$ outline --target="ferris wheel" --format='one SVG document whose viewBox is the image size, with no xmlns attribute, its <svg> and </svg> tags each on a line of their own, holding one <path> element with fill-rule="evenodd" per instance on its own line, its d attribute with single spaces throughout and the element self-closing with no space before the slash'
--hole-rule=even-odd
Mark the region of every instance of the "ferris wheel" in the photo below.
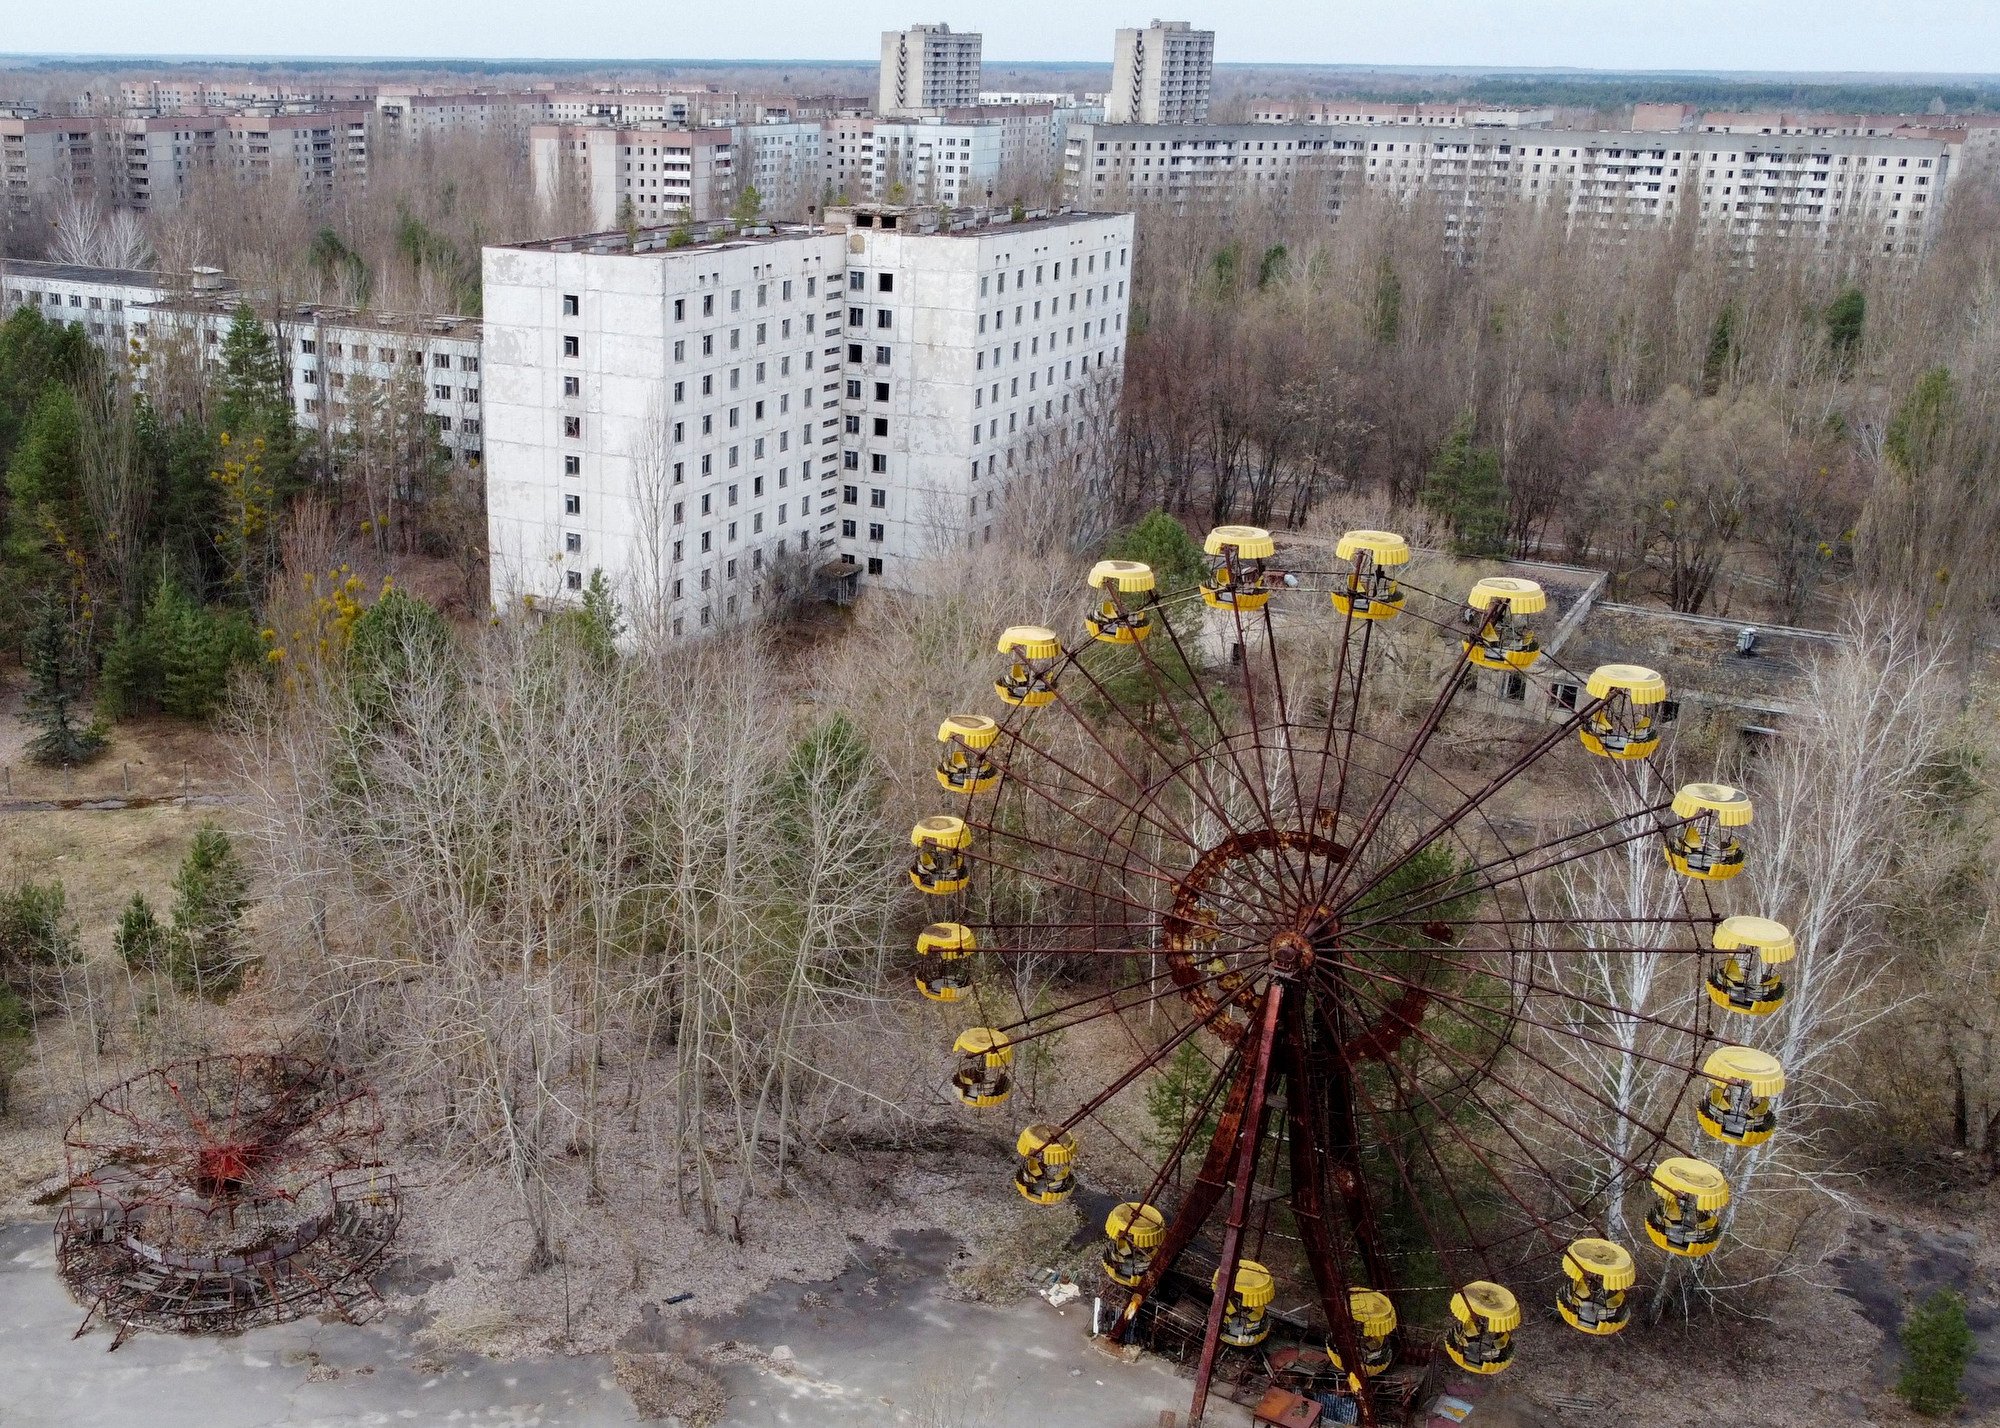
<svg viewBox="0 0 2000 1428">
<path fill-rule="evenodd" d="M 1698 1260 L 1722 1239 L 1733 1157 L 1773 1135 L 1784 1069 L 1740 1039 L 1783 1004 L 1791 933 L 1765 917 L 1724 912 L 1754 809 L 1742 790 L 1710 782 L 1667 788 L 1654 773 L 1669 692 L 1659 673 L 1631 664 L 1568 672 L 1535 634 L 1550 602 L 1540 583 L 1508 574 L 1478 579 L 1461 598 L 1414 585 L 1409 544 L 1389 531 L 1347 531 L 1319 571 L 1284 560 L 1267 530 L 1228 524 L 1207 533 L 1205 580 L 1167 591 L 1144 563 L 1099 562 L 1080 631 L 1017 625 L 998 636 L 994 708 L 945 714 L 937 730 L 942 809 L 914 825 L 909 878 L 937 915 L 915 938 L 915 986 L 945 1020 L 957 1099 L 983 1113 L 1026 1098 L 1021 1073 L 1059 1037 L 1092 1037 L 1092 1065 L 1115 1048 L 1124 1066 L 1019 1129 L 1015 1189 L 1033 1204 L 1058 1205 L 1090 1182 L 1120 1197 L 1105 1219 L 1102 1261 L 1114 1340 L 1179 1346 L 1195 1365 L 1191 1422 L 1199 1424 L 1215 1374 L 1248 1378 L 1273 1331 L 1324 1352 L 1333 1392 L 1375 1424 L 1438 1353 L 1472 1375 L 1507 1369 L 1527 1303 L 1542 1293 L 1571 1328 L 1601 1337 L 1628 1327 L 1651 1253 Z M 1477 707 L 1482 679 L 1540 690 L 1550 720 L 1490 733 L 1498 764 L 1474 778 L 1441 752 L 1447 715 Z M 1137 1145 L 1119 1095 L 1172 1066 L 1190 1086 L 1174 1142 Z M 1567 771 L 1564 818 L 1522 821 L 1501 797 Z M 1652 878 L 1653 896 L 1620 904 L 1575 895 L 1601 869 L 1602 880 Z M 1056 961 L 1060 991 L 1022 989 L 1023 960 Z M 1641 1005 L 1617 970 L 1642 958 L 1651 970 Z M 1436 687 L 1411 690 L 1412 651 L 1430 652 Z M 1644 1074 L 1647 1095 L 1620 1094 L 1604 1071 Z"/>
</svg>

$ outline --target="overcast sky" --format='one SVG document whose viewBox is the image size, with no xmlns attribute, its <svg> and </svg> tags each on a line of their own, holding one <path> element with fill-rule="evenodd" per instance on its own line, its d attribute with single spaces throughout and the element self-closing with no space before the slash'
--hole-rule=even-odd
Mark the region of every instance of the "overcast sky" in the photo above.
<svg viewBox="0 0 2000 1428">
<path fill-rule="evenodd" d="M 1109 60 L 1113 29 L 1151 18 L 1134 0 L 1015 0 L 983 5 L 937 5 L 934 0 L 464 0 L 451 4 L 380 0 L 96 0 L 65 4 L 1 0 L 0 52 L 520 58 L 874 59 L 880 30 L 926 19 L 983 32 L 989 60 Z M 1217 31 L 1217 61 L 1546 66 L 1636 69 L 2000 72 L 2000 0 L 1432 0 L 1206 0 L 1206 10 L 1167 11 Z"/>
</svg>

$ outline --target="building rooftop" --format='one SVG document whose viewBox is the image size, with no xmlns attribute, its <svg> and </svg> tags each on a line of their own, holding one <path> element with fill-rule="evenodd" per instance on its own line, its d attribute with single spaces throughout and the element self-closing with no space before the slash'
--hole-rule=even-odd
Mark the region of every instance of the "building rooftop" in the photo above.
<svg viewBox="0 0 2000 1428">
<path fill-rule="evenodd" d="M 169 285 L 169 276 L 153 270 L 112 268 L 77 264 L 9 259 L 0 260 L 0 271 L 14 276 L 39 280 L 166 289 Z M 193 278 L 184 276 L 182 280 L 192 285 Z"/>
<path fill-rule="evenodd" d="M 1558 652 L 1566 667 L 1586 673 L 1600 663 L 1636 663 L 1661 672 L 1675 698 L 1780 715 L 1793 710 L 1798 682 L 1809 659 L 1839 643 L 1842 637 L 1830 632 L 1709 617 L 1601 601 L 1596 603 Z"/>
<path fill-rule="evenodd" d="M 764 223 L 740 228 L 726 221 L 635 228 L 629 235 L 624 229 L 493 246 L 520 251 L 569 253 L 580 252 L 599 255 L 666 253 L 696 249 L 708 250 L 772 242 L 857 227 L 882 227 L 927 234 L 944 233 L 957 234 L 992 228 L 1045 228 L 1117 216 L 1077 209 L 1030 209 L 1018 220 L 1007 208 L 915 206 L 860 204 L 828 208 L 824 224 Z"/>
<path fill-rule="evenodd" d="M 284 306 L 278 320 L 292 324 L 316 324 L 406 336 L 451 338 L 478 341 L 483 330 L 480 318 L 438 314 L 415 314 L 365 310 L 337 305 L 303 304 Z M 151 311 L 221 316 L 230 316 L 241 299 L 233 294 L 169 296 L 145 305 Z"/>
</svg>

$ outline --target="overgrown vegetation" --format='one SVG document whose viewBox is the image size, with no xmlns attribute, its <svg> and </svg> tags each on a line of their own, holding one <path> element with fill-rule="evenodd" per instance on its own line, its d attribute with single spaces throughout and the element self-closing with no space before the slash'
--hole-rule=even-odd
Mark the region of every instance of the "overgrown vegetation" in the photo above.
<svg viewBox="0 0 2000 1428">
<path fill-rule="evenodd" d="M 1941 1417 L 1950 1414 L 1962 1402 L 1961 1381 L 1975 1347 L 1963 1297 L 1951 1290 L 1938 1289 L 1908 1313 L 1899 1336 L 1907 1358 L 1896 1385 L 1897 1393 L 1911 1409 L 1926 1416 Z"/>
</svg>

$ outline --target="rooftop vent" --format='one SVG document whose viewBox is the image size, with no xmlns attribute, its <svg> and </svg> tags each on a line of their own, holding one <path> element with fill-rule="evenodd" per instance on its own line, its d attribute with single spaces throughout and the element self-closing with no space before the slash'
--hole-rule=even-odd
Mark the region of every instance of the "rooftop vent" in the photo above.
<svg viewBox="0 0 2000 1428">
<path fill-rule="evenodd" d="M 1738 630 L 1736 640 L 1736 653 L 1741 657 L 1747 658 L 1756 656 L 1759 637 L 1759 631 L 1754 627 L 1745 626 Z"/>
</svg>

